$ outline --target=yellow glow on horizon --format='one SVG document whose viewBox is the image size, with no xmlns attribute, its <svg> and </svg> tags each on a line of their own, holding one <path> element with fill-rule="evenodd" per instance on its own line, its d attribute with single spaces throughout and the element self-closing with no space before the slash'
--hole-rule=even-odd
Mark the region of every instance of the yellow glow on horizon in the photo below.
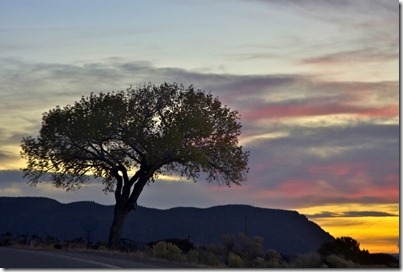
<svg viewBox="0 0 403 272">
<path fill-rule="evenodd" d="M 383 253 L 398 253 L 399 251 L 398 245 L 399 241 L 399 216 L 394 216 L 392 217 L 347 217 L 325 218 L 315 218 L 309 219 L 321 226 L 321 228 L 330 233 L 334 238 L 345 236 L 351 237 L 359 242 L 361 249 L 366 249 L 372 253 L 382 252 Z"/>
<path fill-rule="evenodd" d="M 372 253 L 399 253 L 399 204 L 384 204 L 374 205 L 352 204 L 346 203 L 346 205 L 333 205 L 305 208 L 298 211 L 306 215 L 309 219 L 317 224 L 323 229 L 331 234 L 334 238 L 345 236 L 351 237 L 360 243 L 360 249 L 365 249 Z M 324 211 L 342 215 L 343 212 L 353 211 L 357 212 L 370 211 L 390 213 L 395 216 L 358 216 L 354 217 L 348 216 L 324 217 L 311 217 L 308 215 L 318 214 Z"/>
<path fill-rule="evenodd" d="M 2 160 L 2 162 L 0 166 L 0 170 L 18 170 L 21 168 L 26 167 L 26 161 L 22 158 L 20 156 L 20 150 L 21 150 L 19 146 L 2 146 L 2 149 L 4 153 L 8 153 L 10 157 L 6 160 Z"/>
<path fill-rule="evenodd" d="M 332 204 L 320 206 L 315 206 L 304 208 L 298 209 L 298 212 L 307 215 L 323 212 L 321 211 L 328 211 L 338 213 L 350 211 L 369 211 L 367 210 L 375 211 L 391 213 L 398 215 L 399 213 L 399 203 L 385 204 L 369 204 L 349 203 L 345 203 L 340 205 L 338 204 L 336 205 Z"/>
</svg>

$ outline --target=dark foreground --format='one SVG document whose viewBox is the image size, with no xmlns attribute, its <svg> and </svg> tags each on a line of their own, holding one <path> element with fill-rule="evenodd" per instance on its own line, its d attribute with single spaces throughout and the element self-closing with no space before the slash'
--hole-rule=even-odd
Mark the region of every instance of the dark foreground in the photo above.
<svg viewBox="0 0 403 272">
<path fill-rule="evenodd" d="M 182 264 L 155 260 L 150 260 L 117 253 L 107 252 L 75 251 L 68 251 L 60 250 L 60 251 L 32 249 L 23 249 L 7 247 L 0 247 L 0 268 L 16 268 L 20 269 L 29 268 L 107 268 L 111 269 L 122 268 L 182 268 L 189 267 Z"/>
</svg>

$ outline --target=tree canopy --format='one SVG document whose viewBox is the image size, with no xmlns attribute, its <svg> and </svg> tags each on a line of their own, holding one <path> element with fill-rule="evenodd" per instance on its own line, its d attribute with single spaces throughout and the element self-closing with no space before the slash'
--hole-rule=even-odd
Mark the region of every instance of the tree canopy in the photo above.
<svg viewBox="0 0 403 272">
<path fill-rule="evenodd" d="M 23 139 L 21 155 L 27 160 L 27 167 L 23 169 L 31 184 L 37 184 L 46 173 L 50 174 L 54 186 L 72 190 L 78 189 L 89 178 L 89 173 L 104 180 L 105 190 L 121 194 L 124 185 L 129 188 L 138 181 L 141 171 L 147 171 L 147 182 L 154 179 L 158 174 L 175 172 L 195 181 L 204 173 L 203 178 L 225 184 L 240 184 L 246 180 L 248 155 L 238 144 L 241 126 L 239 113 L 231 110 L 210 94 L 194 89 L 192 85 L 185 89 L 182 85 L 165 83 L 159 86 L 149 84 L 136 88 L 130 88 L 125 91 L 92 94 L 71 105 L 57 107 L 43 114 L 42 127 L 38 138 L 28 137 Z M 133 177 L 129 178 L 127 173 L 132 170 L 137 171 Z"/>
</svg>

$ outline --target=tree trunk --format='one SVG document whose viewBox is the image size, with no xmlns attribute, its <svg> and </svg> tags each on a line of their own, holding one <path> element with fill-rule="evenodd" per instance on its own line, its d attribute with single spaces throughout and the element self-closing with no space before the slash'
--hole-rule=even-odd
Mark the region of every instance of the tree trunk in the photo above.
<svg viewBox="0 0 403 272">
<path fill-rule="evenodd" d="M 110 230 L 109 237 L 109 243 L 108 245 L 110 250 L 116 250 L 120 249 L 120 243 L 122 236 L 124 224 L 125 219 L 128 213 L 128 212 L 123 209 L 125 208 L 120 207 L 121 205 L 116 204 L 114 210 L 114 217 L 112 225 Z"/>
<path fill-rule="evenodd" d="M 122 179 L 117 173 L 117 188 L 115 192 L 115 196 L 116 202 L 114 209 L 114 216 L 112 225 L 110 230 L 109 239 L 109 246 L 108 244 L 110 250 L 116 250 L 120 249 L 121 244 L 120 244 L 122 236 L 124 224 L 125 219 L 127 215 L 132 209 L 136 209 L 137 203 L 138 198 L 149 178 L 153 175 L 154 171 L 150 171 L 149 166 L 145 171 L 143 166 L 136 174 L 132 179 L 134 178 L 134 180 L 138 179 L 134 186 L 133 190 L 129 198 L 130 187 L 134 184 L 129 182 L 126 175 L 125 184 L 123 188 L 124 193 L 121 192 L 122 188 Z"/>
</svg>

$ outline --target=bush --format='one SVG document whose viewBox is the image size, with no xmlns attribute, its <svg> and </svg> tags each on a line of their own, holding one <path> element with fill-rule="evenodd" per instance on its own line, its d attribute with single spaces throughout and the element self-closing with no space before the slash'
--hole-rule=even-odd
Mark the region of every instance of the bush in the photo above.
<svg viewBox="0 0 403 272">
<path fill-rule="evenodd" d="M 107 246 L 101 245 L 99 246 L 98 246 L 97 250 L 104 251 L 108 250 Z"/>
<path fill-rule="evenodd" d="M 335 255 L 336 254 L 332 254 L 328 256 L 327 256 L 324 261 L 326 265 L 330 268 L 356 268 L 360 267 L 359 265 L 350 260 L 347 260 L 341 256 Z"/>
<path fill-rule="evenodd" d="M 4 233 L 6 234 L 1 234 L 0 237 L 0 246 L 8 246 L 12 245 L 13 241 L 13 235 L 9 232 Z"/>
<path fill-rule="evenodd" d="M 260 257 L 264 259 L 264 255 L 263 238 L 257 236 L 253 237 L 248 237 L 243 233 L 239 233 L 236 235 L 230 234 L 222 235 L 221 239 L 224 249 L 224 253 L 228 257 L 230 253 L 234 253 L 237 257 L 238 255 L 247 267 L 255 267 L 255 260 Z M 229 259 L 227 257 L 227 264 Z"/>
<path fill-rule="evenodd" d="M 265 268 L 269 267 L 268 264 L 269 263 L 265 261 L 263 257 L 258 257 L 254 260 L 253 265 L 253 267 L 256 268 Z"/>
<path fill-rule="evenodd" d="M 379 265 L 385 265 L 389 267 L 398 268 L 399 266 L 399 261 L 393 256 L 388 254 L 382 253 L 373 253 L 375 254 L 370 254 L 371 258 L 367 262 L 368 264 Z"/>
<path fill-rule="evenodd" d="M 268 266 L 276 268 L 284 266 L 285 262 L 281 256 L 281 254 L 273 250 L 268 250 L 266 256 L 267 254 L 268 260 Z"/>
<path fill-rule="evenodd" d="M 169 238 L 171 239 L 167 239 L 150 242 L 147 245 L 152 248 L 153 246 L 159 242 L 166 242 L 175 245 L 183 251 L 181 252 L 187 252 L 195 248 L 193 243 L 191 241 L 190 243 L 190 238 L 185 239 L 175 238 Z"/>
<path fill-rule="evenodd" d="M 322 265 L 322 259 L 320 255 L 318 254 L 307 254 L 305 255 L 301 255 L 296 257 L 289 265 L 289 267 L 300 268 L 320 268 Z"/>
<path fill-rule="evenodd" d="M 231 251 L 228 255 L 228 259 L 227 262 L 229 267 L 232 268 L 245 268 L 245 264 L 241 257 L 237 255 L 232 252 Z"/>
<path fill-rule="evenodd" d="M 187 262 L 192 263 L 198 263 L 199 261 L 200 252 L 195 249 L 192 249 L 190 250 L 186 253 L 186 258 Z"/>
<path fill-rule="evenodd" d="M 382 265 L 390 267 L 399 267 L 399 261 L 391 255 L 385 254 L 371 254 L 366 250 L 360 250 L 360 244 L 355 240 L 349 237 L 341 237 L 336 239 L 331 243 L 326 243 L 322 244 L 318 251 L 326 261 L 330 256 L 330 260 L 336 260 L 336 258 L 331 255 L 339 256 L 339 259 L 345 261 L 350 261 L 357 264 L 366 265 Z M 335 265 L 351 265 L 349 264 L 341 264 L 337 260 Z M 334 265 L 331 262 L 330 265 Z"/>
<path fill-rule="evenodd" d="M 318 251 L 323 257 L 328 256 L 334 254 L 338 255 L 343 256 L 347 259 L 354 261 L 357 261 L 360 257 L 360 256 L 363 252 L 359 249 L 360 244 L 355 240 L 350 237 L 339 237 L 341 238 L 336 238 L 333 242 L 329 243 L 326 243 L 322 244 Z"/>
<path fill-rule="evenodd" d="M 55 244 L 54 247 L 56 249 L 61 249 L 64 247 L 60 244 Z"/>
<path fill-rule="evenodd" d="M 200 248 L 199 251 L 199 259 L 200 263 L 206 265 L 215 267 L 219 267 L 224 265 L 223 262 L 225 262 L 221 260 L 220 256 L 217 252 L 216 248 L 212 247 L 208 248 Z"/>
<path fill-rule="evenodd" d="M 159 258 L 166 259 L 172 261 L 179 261 L 183 258 L 181 249 L 175 245 L 171 243 L 160 241 L 151 248 L 152 254 L 154 257 Z"/>
<path fill-rule="evenodd" d="M 190 238 L 184 239 L 174 238 L 170 238 L 172 239 L 167 239 L 164 241 L 175 245 L 179 248 L 184 252 L 187 252 L 193 249 L 194 249 L 194 245 L 191 241 L 190 243 Z"/>
<path fill-rule="evenodd" d="M 144 249 L 144 244 L 131 240 L 126 238 L 122 238 L 121 241 L 120 246 L 120 250 L 124 252 L 132 252 Z"/>
</svg>

